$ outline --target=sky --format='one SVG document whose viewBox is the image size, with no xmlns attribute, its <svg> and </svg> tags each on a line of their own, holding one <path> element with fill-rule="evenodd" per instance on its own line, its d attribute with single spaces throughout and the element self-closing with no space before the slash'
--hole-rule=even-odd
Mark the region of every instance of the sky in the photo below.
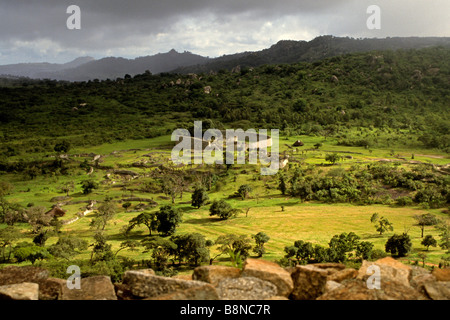
<svg viewBox="0 0 450 320">
<path fill-rule="evenodd" d="M 281 40 L 311 40 L 318 36 L 327 35 L 342 37 L 362 38 L 450 36 L 450 0 L 156 0 L 0 0 L 0 65 L 28 62 L 66 63 L 80 56 L 91 56 L 97 59 L 110 56 L 132 58 L 167 52 L 174 49 L 180 52 L 187 51 L 205 56 L 213 57 L 245 51 L 257 51 L 267 48 Z M 371 4 L 380 7 L 380 29 L 368 29 L 367 21 L 373 14 L 366 11 Z M 80 7 L 80 29 L 68 29 L 67 20 L 74 17 L 66 10 L 71 4 Z"/>
</svg>

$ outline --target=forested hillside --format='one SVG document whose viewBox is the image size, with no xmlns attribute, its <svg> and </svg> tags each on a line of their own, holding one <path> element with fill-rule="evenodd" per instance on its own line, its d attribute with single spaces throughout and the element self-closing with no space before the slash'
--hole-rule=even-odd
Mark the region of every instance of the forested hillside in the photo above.
<svg viewBox="0 0 450 320">
<path fill-rule="evenodd" d="M 157 76 L 147 73 L 132 77 L 128 75 L 115 80 L 72 83 L 51 81 L 11 80 L 4 79 L 0 89 L 1 153 L 3 158 L 22 155 L 26 153 L 52 151 L 56 140 L 63 138 L 75 146 L 92 145 L 119 140 L 148 138 L 170 133 L 177 128 L 190 126 L 195 119 L 203 120 L 210 119 L 217 128 L 227 127 L 280 129 L 287 134 L 308 134 L 338 137 L 341 144 L 371 147 L 396 143 L 449 151 L 450 131 L 449 110 L 450 80 L 450 49 L 440 48 L 375 52 L 340 56 L 312 63 L 266 65 L 256 68 L 237 68 L 232 72 L 223 70 L 216 73 L 181 75 L 164 73 Z M 397 130 L 396 141 L 387 141 L 381 137 L 379 130 L 356 136 L 346 134 L 346 130 L 353 127 L 377 128 L 388 133 Z"/>
</svg>

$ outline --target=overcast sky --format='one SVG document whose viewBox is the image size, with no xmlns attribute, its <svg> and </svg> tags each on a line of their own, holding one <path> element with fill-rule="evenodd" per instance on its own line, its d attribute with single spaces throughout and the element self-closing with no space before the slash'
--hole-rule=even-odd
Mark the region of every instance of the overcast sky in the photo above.
<svg viewBox="0 0 450 320">
<path fill-rule="evenodd" d="M 81 56 L 91 56 L 98 58 L 113 56 L 132 58 L 166 52 L 173 48 L 179 52 L 188 51 L 205 56 L 215 57 L 238 52 L 262 50 L 281 40 L 309 40 L 322 35 L 376 38 L 400 36 L 450 36 L 450 0 L 156 0 L 0 0 L 0 65 L 24 62 L 43 62 L 64 63 Z M 78 5 L 81 10 L 81 30 L 69 30 L 65 24 L 69 16 L 66 12 L 69 5 Z M 381 10 L 381 30 L 369 30 L 365 24 L 370 15 L 366 12 L 369 5 L 378 5 Z"/>
</svg>

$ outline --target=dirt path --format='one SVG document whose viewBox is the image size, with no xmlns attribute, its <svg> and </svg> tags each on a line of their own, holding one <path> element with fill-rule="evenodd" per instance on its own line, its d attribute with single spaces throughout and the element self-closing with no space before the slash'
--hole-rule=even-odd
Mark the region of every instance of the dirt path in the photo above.
<svg viewBox="0 0 450 320">
<path fill-rule="evenodd" d="M 436 155 L 431 155 L 419 154 L 415 154 L 415 156 L 427 157 L 437 159 L 444 159 L 445 157 L 446 156 Z"/>
</svg>

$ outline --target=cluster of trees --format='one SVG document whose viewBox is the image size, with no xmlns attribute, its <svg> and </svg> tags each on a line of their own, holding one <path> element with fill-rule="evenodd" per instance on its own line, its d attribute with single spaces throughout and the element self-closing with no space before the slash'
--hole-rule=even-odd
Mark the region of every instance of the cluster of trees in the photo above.
<svg viewBox="0 0 450 320">
<path fill-rule="evenodd" d="M 286 253 L 285 257 L 279 262 L 285 265 L 289 265 L 293 261 L 297 264 L 303 264 L 327 262 L 345 262 L 354 255 L 356 258 L 363 259 L 370 259 L 374 256 L 378 257 L 384 255 L 377 250 L 373 251 L 373 243 L 365 241 L 359 241 L 361 238 L 351 231 L 350 233 L 343 233 L 333 236 L 326 247 L 319 245 L 313 245 L 312 243 L 301 240 L 295 241 L 292 246 L 286 246 L 284 250 Z"/>
<path fill-rule="evenodd" d="M 431 168 L 424 166 L 416 167 L 411 170 L 407 170 L 393 164 L 371 164 L 364 168 L 353 166 L 348 170 L 339 169 L 331 170 L 325 175 L 319 173 L 317 168 L 305 168 L 296 167 L 292 170 L 284 170 L 278 174 L 278 188 L 284 196 L 286 194 L 306 200 L 314 200 L 332 203 L 336 202 L 371 203 L 393 203 L 389 195 L 378 196 L 384 192 L 382 186 L 386 185 L 392 188 L 401 188 L 411 193 L 411 195 L 398 198 L 395 203 L 401 205 L 421 204 L 433 208 L 437 208 L 450 204 L 450 189 L 447 177 L 435 172 Z"/>
<path fill-rule="evenodd" d="M 140 214 L 131 220 L 125 230 L 125 233 L 128 234 L 136 227 L 143 225 L 147 227 L 149 231 L 149 235 L 152 236 L 152 231 L 156 231 L 164 236 L 168 236 L 174 234 L 178 225 L 182 222 L 182 215 L 181 211 L 174 207 L 170 205 L 161 206 L 158 212 L 144 212 Z"/>
</svg>

